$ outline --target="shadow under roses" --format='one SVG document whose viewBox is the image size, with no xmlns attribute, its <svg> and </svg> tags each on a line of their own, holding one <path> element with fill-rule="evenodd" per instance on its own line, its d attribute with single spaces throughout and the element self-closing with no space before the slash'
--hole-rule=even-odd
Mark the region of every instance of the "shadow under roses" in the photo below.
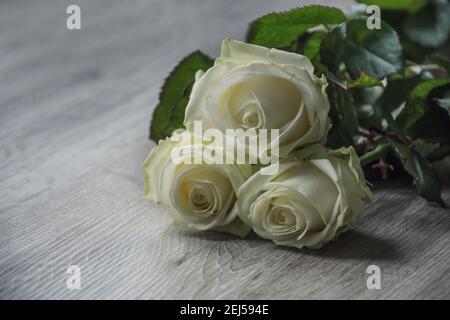
<svg viewBox="0 0 450 320">
<path fill-rule="evenodd" d="M 395 261 L 402 258 L 400 250 L 395 244 L 388 240 L 375 237 L 375 236 L 356 230 L 351 230 L 341 234 L 336 240 L 324 245 L 320 250 L 290 248 L 278 246 L 271 241 L 261 238 L 252 231 L 248 235 L 246 238 L 242 239 L 232 236 L 215 232 L 207 232 L 199 233 L 187 231 L 177 231 L 182 233 L 182 236 L 191 237 L 201 240 L 218 242 L 229 241 L 233 241 L 238 244 L 241 242 L 249 243 L 253 250 L 257 250 L 264 247 L 264 252 L 272 246 L 275 251 L 287 251 L 300 255 L 304 254 L 312 256 L 333 258 L 338 259 L 356 259 L 378 261 Z"/>
<path fill-rule="evenodd" d="M 431 205 L 419 197 L 405 179 L 396 179 L 392 181 L 381 181 L 374 186 L 374 201 L 366 206 L 364 213 L 353 229 L 339 235 L 337 239 L 325 245 L 320 250 L 300 249 L 278 246 L 271 241 L 261 238 L 253 232 L 243 239 L 228 235 L 215 232 L 197 232 L 180 231 L 174 227 L 170 227 L 171 232 L 181 232 L 180 236 L 193 237 L 200 241 L 213 242 L 232 241 L 237 246 L 268 253 L 283 252 L 297 255 L 301 259 L 302 255 L 314 257 L 332 258 L 338 260 L 352 259 L 372 261 L 399 262 L 405 262 L 412 257 L 408 248 L 412 246 L 416 247 L 425 241 L 421 235 L 426 235 L 429 230 L 445 235 L 449 226 L 448 209 Z M 450 194 L 448 188 L 444 188 L 444 200 L 448 203 L 450 199 Z"/>
<path fill-rule="evenodd" d="M 319 250 L 312 250 L 308 249 L 300 250 L 304 253 L 312 256 L 327 257 L 338 259 L 356 259 L 376 261 L 388 261 L 393 262 L 402 259 L 401 249 L 398 246 L 387 239 L 383 239 L 357 230 L 350 230 L 338 236 L 336 240 L 327 244 Z M 284 248 L 282 249 L 291 250 L 288 248 Z"/>
</svg>

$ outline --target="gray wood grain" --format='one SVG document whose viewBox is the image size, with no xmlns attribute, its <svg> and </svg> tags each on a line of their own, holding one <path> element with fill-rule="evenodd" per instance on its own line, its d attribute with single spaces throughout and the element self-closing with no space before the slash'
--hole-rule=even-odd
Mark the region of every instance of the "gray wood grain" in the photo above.
<svg viewBox="0 0 450 320">
<path fill-rule="evenodd" d="M 143 179 L 140 165 L 154 144 L 147 140 L 148 122 L 162 82 L 177 60 L 198 47 L 215 56 L 225 36 L 242 39 L 249 21 L 269 11 L 287 9 L 298 5 L 298 0 L 266 1 L 137 0 L 17 1 L 0 1 L 0 298 L 40 299 L 117 298 L 191 298 L 196 299 L 237 298 L 268 299 L 329 298 L 348 299 L 393 298 L 450 298 L 449 253 L 449 212 L 426 204 L 404 182 L 388 183 L 376 186 L 374 203 L 369 205 L 355 229 L 318 252 L 285 249 L 253 236 L 246 240 L 213 233 L 198 236 L 179 231 L 170 225 L 169 220 L 156 205 L 143 198 Z M 65 8 L 72 3 L 80 5 L 82 12 L 82 31 L 68 31 L 65 26 Z M 382 290 L 369 290 L 366 286 L 366 267 L 373 263 L 382 268 Z M 66 289 L 67 269 L 69 265 L 81 266 L 81 290 Z M 337 2 L 348 9 L 349 1 Z M 445 199 L 449 203 L 450 194 L 447 189 Z"/>
</svg>

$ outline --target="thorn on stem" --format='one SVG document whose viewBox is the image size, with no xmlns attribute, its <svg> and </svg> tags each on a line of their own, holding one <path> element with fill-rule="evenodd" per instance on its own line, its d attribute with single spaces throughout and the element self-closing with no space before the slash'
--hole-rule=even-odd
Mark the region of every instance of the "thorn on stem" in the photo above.
<svg viewBox="0 0 450 320">
<path fill-rule="evenodd" d="M 386 162 L 382 159 L 380 159 L 378 163 L 375 164 L 371 167 L 374 169 L 380 169 L 382 175 L 382 179 L 385 180 L 387 180 L 389 172 L 390 171 L 394 171 L 394 167 L 390 164 Z"/>
<path fill-rule="evenodd" d="M 369 130 L 368 134 L 367 135 L 364 139 L 364 151 L 366 152 L 374 147 L 373 144 L 373 140 L 375 136 L 375 132 L 373 130 Z"/>
</svg>

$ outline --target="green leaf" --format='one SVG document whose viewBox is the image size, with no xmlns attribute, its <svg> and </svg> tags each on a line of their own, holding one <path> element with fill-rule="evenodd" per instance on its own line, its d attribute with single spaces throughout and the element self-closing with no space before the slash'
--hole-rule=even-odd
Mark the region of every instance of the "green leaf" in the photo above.
<svg viewBox="0 0 450 320">
<path fill-rule="evenodd" d="M 450 98 L 445 98 L 441 99 L 438 99 L 436 100 L 438 104 L 439 105 L 443 108 L 447 110 L 449 113 L 450 111 Z"/>
<path fill-rule="evenodd" d="M 347 85 L 347 89 L 356 88 L 371 87 L 381 85 L 380 80 L 370 75 L 363 71 L 361 71 L 359 77 L 355 80 L 349 81 Z"/>
<path fill-rule="evenodd" d="M 391 112 L 399 108 L 407 99 L 409 95 L 416 85 L 421 81 L 420 76 L 415 75 L 408 77 L 390 77 L 388 81 L 385 89 L 381 98 L 382 105 L 387 111 Z"/>
<path fill-rule="evenodd" d="M 403 28 L 406 35 L 410 40 L 425 47 L 429 47 L 436 48 L 444 44 L 448 39 L 450 31 L 450 4 L 445 0 L 434 0 L 429 2 L 427 6 L 418 12 L 410 16 L 404 21 Z"/>
<path fill-rule="evenodd" d="M 438 104 L 439 105 L 443 108 L 446 109 L 450 116 L 450 98 L 444 98 L 442 99 L 438 99 L 436 100 Z"/>
<path fill-rule="evenodd" d="M 376 5 L 380 7 L 381 9 L 386 10 L 391 10 L 412 11 L 416 11 L 421 8 L 425 4 L 426 0 L 357 0 L 357 2 L 362 3 L 369 5 Z"/>
<path fill-rule="evenodd" d="M 446 70 L 448 75 L 450 76 L 450 60 L 447 59 L 443 57 L 436 55 L 431 55 L 428 60 L 431 62 L 436 64 L 440 66 Z"/>
<path fill-rule="evenodd" d="M 391 76 L 383 93 L 379 99 L 375 104 L 376 109 L 378 110 L 382 118 L 387 122 L 388 128 L 392 133 L 396 135 L 399 140 L 406 141 L 407 139 L 403 124 L 398 118 L 394 118 L 393 114 L 398 114 L 408 97 L 413 88 L 421 81 L 421 75 L 416 75 L 404 76 L 405 71 L 400 74 L 396 74 Z"/>
<path fill-rule="evenodd" d="M 201 70 L 206 70 L 213 64 L 213 60 L 198 50 L 183 58 L 166 79 L 161 89 L 159 97 L 159 102 L 154 111 L 150 127 L 150 139 L 156 142 L 170 135 L 174 129 L 183 127 L 183 119 L 180 119 L 180 114 L 184 114 L 184 109 L 187 103 L 186 97 L 189 97 L 191 84 L 193 83 L 196 71 Z"/>
<path fill-rule="evenodd" d="M 403 61 L 402 50 L 397 33 L 387 24 L 381 21 L 381 29 L 375 29 L 371 30 L 366 27 L 366 18 L 359 19 L 351 20 L 347 25 L 345 41 L 345 46 L 344 60 L 348 71 L 355 80 L 358 77 L 361 70 L 378 78 L 382 78 L 401 70 L 403 66 Z"/>
<path fill-rule="evenodd" d="M 348 71 L 353 79 L 357 79 L 362 71 L 370 75 L 379 79 L 402 70 L 403 64 L 403 58 L 401 45 L 398 37 L 395 31 L 387 24 L 381 21 L 381 29 L 367 29 L 366 18 L 357 18 L 345 24 L 338 25 L 323 39 L 321 47 L 321 54 L 322 62 L 332 71 L 337 71 L 342 61 L 345 62 Z"/>
<path fill-rule="evenodd" d="M 362 104 L 359 102 L 356 106 L 358 117 L 359 122 L 361 127 L 369 129 L 374 128 L 383 129 L 383 116 L 381 113 L 379 108 L 377 108 L 373 105 L 366 104 Z"/>
<path fill-rule="evenodd" d="M 330 148 L 331 149 L 337 149 L 341 147 L 348 147 L 353 145 L 353 139 L 345 127 L 342 123 L 337 123 L 339 124 L 333 125 L 328 134 L 327 140 L 326 143 L 326 147 Z"/>
<path fill-rule="evenodd" d="M 333 84 L 329 86 L 332 92 L 330 97 L 332 106 L 336 109 L 339 114 L 339 117 L 341 121 L 347 128 L 351 135 L 357 134 L 359 125 L 357 116 L 356 111 L 353 104 L 353 98 L 350 92 Z"/>
<path fill-rule="evenodd" d="M 164 129 L 162 133 L 162 137 L 166 137 L 171 135 L 176 129 L 183 128 L 183 124 L 184 120 L 186 106 L 187 106 L 192 88 L 194 82 L 191 82 L 183 91 L 181 96 L 175 104 L 170 111 L 169 115 L 168 124 Z"/>
<path fill-rule="evenodd" d="M 314 5 L 293 9 L 289 11 L 268 14 L 259 18 L 251 23 L 247 36 L 247 42 L 269 47 L 281 47 L 289 45 L 291 42 L 311 28 L 322 24 L 331 25 L 338 24 L 347 20 L 344 14 L 340 9 L 330 7 Z"/>
<path fill-rule="evenodd" d="M 352 136 L 358 133 L 359 124 L 356 112 L 353 103 L 353 98 L 350 92 L 331 82 L 327 88 L 327 91 L 331 106 L 330 115 L 333 125 L 332 129 L 330 131 L 328 138 L 327 146 L 332 147 L 337 147 L 348 146 L 353 144 Z"/>
<path fill-rule="evenodd" d="M 450 144 L 450 117 L 448 111 L 443 108 L 438 104 L 437 100 L 443 97 L 446 92 L 450 89 L 450 79 L 436 79 L 423 82 L 416 86 L 411 93 L 406 102 L 405 107 L 397 118 L 407 135 L 414 139 L 420 138 L 426 142 L 446 144 Z"/>
<path fill-rule="evenodd" d="M 323 39 L 328 33 L 319 31 L 314 33 L 306 39 L 304 45 L 303 54 L 312 62 L 315 67 L 316 71 L 320 74 L 326 72 L 326 67 L 321 63 L 320 54 L 320 46 Z"/>
<path fill-rule="evenodd" d="M 304 45 L 304 55 L 310 59 L 311 60 L 318 56 L 319 55 L 320 45 L 322 40 L 325 36 L 328 33 L 322 32 L 317 32 L 313 34 L 306 40 L 306 41 Z"/>
<path fill-rule="evenodd" d="M 450 155 L 450 145 L 441 145 L 441 146 L 427 155 L 427 160 L 431 162 L 436 161 L 442 160 L 444 158 Z"/>
<path fill-rule="evenodd" d="M 441 184 L 435 171 L 431 164 L 416 150 L 398 142 L 391 141 L 394 150 L 402 162 L 406 171 L 413 177 L 416 190 L 422 197 L 429 201 L 438 203 L 444 206 L 446 206 L 441 196 Z"/>
<path fill-rule="evenodd" d="M 446 124 L 445 118 L 448 118 L 444 110 L 440 110 L 435 104 L 436 98 L 440 98 L 448 89 L 450 86 L 450 79 L 435 79 L 423 82 L 417 85 L 413 90 L 407 100 L 405 107 L 400 116 L 400 118 L 405 128 L 410 130 L 419 127 L 423 127 L 424 130 L 436 129 L 436 126 L 444 126 L 444 130 L 448 132 L 445 128 Z M 431 124 L 428 128 L 419 122 L 425 119 L 425 123 Z M 430 120 L 429 116 L 433 116 Z"/>
<path fill-rule="evenodd" d="M 404 141 L 406 140 L 406 138 L 404 130 L 400 123 L 395 119 L 394 118 L 390 112 L 386 110 L 382 105 L 381 107 L 381 112 L 382 116 L 386 121 L 388 125 L 389 130 L 392 131 L 399 140 Z"/>
<path fill-rule="evenodd" d="M 337 26 L 331 31 L 327 34 L 321 43 L 320 51 L 320 55 L 322 63 L 326 65 L 332 72 L 338 71 L 344 54 L 345 46 L 345 41 L 347 24 L 341 24 Z"/>
</svg>

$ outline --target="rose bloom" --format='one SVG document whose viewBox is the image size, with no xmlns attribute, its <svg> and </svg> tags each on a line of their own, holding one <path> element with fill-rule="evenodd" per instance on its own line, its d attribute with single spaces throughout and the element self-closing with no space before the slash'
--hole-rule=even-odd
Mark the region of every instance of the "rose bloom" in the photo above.
<svg viewBox="0 0 450 320">
<path fill-rule="evenodd" d="M 238 194 L 238 206 L 241 219 L 263 238 L 273 240 L 276 244 L 293 247 L 301 248 L 305 247 L 315 249 L 319 248 L 353 225 L 362 212 L 365 202 L 371 200 L 372 194 L 366 183 L 358 158 L 353 148 L 344 148 L 334 151 L 328 151 L 320 145 L 314 145 L 295 153 L 280 164 L 278 172 L 273 175 L 262 175 L 258 171 L 242 185 Z"/>
<path fill-rule="evenodd" d="M 225 129 L 280 129 L 278 144 L 280 157 L 286 157 L 294 148 L 325 140 L 329 126 L 328 114 L 330 107 L 328 99 L 325 91 L 327 83 L 325 77 L 318 78 L 313 74 L 314 68 L 311 62 L 305 57 L 301 55 L 244 43 L 225 38 L 222 44 L 221 55 L 215 61 L 214 66 L 204 73 L 198 71 L 196 78 L 186 110 L 184 123 L 187 129 L 192 132 L 194 121 L 202 121 L 204 128 L 216 128 L 225 133 Z"/>
<path fill-rule="evenodd" d="M 205 148 L 215 146 L 209 141 L 202 141 L 201 145 L 192 146 L 193 138 L 187 131 L 181 130 L 174 132 L 172 137 L 159 141 L 159 145 L 152 150 L 143 164 L 144 172 L 144 190 L 145 196 L 160 204 L 171 216 L 176 226 L 186 230 L 196 231 L 211 230 L 227 233 L 243 237 L 251 230 L 239 219 L 235 205 L 237 192 L 239 188 L 251 174 L 251 167 L 247 165 L 223 164 L 214 164 L 214 159 L 210 158 L 212 152 L 204 152 Z M 204 161 L 209 163 L 192 164 L 194 153 L 200 153 Z M 174 155 L 178 155 L 177 161 L 174 161 Z"/>
</svg>

